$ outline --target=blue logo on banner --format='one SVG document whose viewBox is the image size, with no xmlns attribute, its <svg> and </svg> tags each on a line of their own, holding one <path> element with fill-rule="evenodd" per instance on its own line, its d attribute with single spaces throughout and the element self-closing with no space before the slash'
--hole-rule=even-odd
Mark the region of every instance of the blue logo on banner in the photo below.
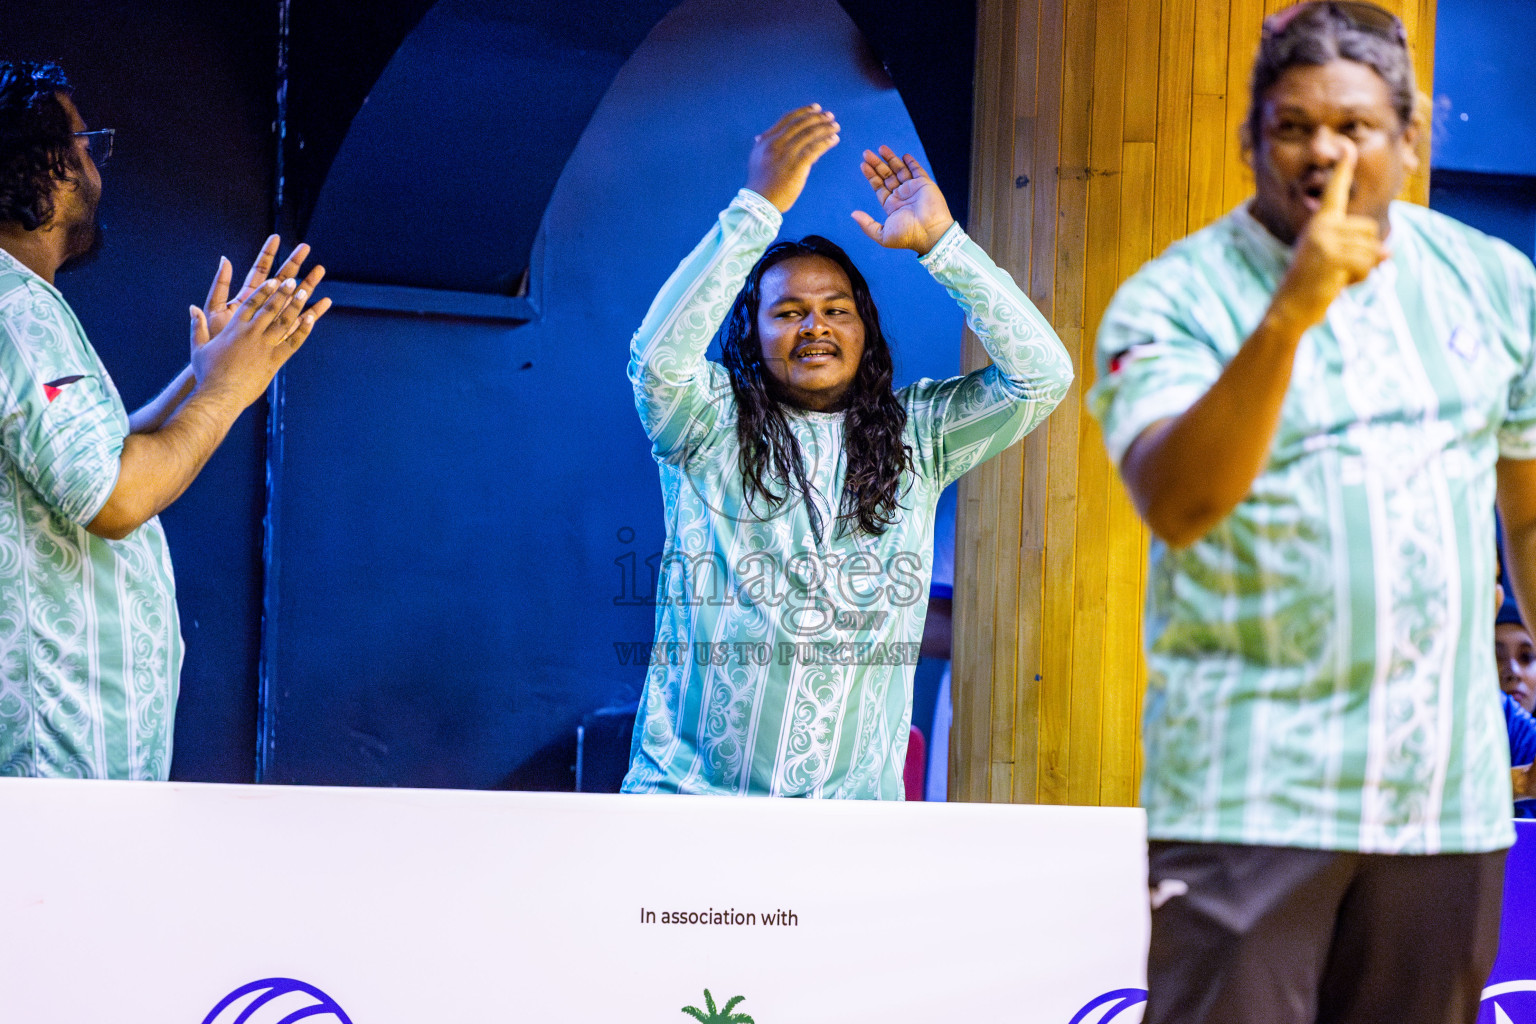
<svg viewBox="0 0 1536 1024">
<path fill-rule="evenodd" d="M 291 1024 L 302 1020 L 306 1024 L 352 1024 L 350 1018 L 332 998 L 317 988 L 304 982 L 285 978 L 268 978 L 242 986 L 224 998 L 206 1017 L 203 1024 Z"/>
<path fill-rule="evenodd" d="M 1483 991 L 1482 1003 L 1477 1020 L 1481 1024 L 1525 1024 L 1536 1020 L 1536 980 L 1511 980 L 1488 986 Z"/>
<path fill-rule="evenodd" d="M 1531 899 L 1536 893 L 1536 822 L 1517 820 L 1515 826 L 1517 839 L 1507 858 L 1499 951 L 1497 959 L 1483 991 L 1477 1024 L 1536 1024 L 1536 900 Z"/>
<path fill-rule="evenodd" d="M 1146 989 L 1126 988 L 1108 992 L 1093 999 L 1073 1016 L 1069 1024 L 1139 1024 L 1147 997 Z"/>
</svg>

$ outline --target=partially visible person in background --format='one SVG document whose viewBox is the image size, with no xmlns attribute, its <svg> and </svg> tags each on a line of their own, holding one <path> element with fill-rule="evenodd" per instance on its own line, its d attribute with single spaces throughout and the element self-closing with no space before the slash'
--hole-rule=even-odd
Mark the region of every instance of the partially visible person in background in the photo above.
<svg viewBox="0 0 1536 1024">
<path fill-rule="evenodd" d="M 1507 601 L 1504 583 L 1502 553 L 1495 548 L 1496 567 L 1495 602 L 1498 609 L 1496 621 L 1495 654 L 1501 677 L 1502 703 L 1510 749 L 1512 791 L 1515 818 L 1536 818 L 1536 762 L 1536 717 L 1532 716 L 1528 705 L 1520 703 L 1515 690 L 1511 690 L 1504 682 L 1506 660 L 1505 645 L 1501 633 L 1507 625 L 1517 625 L 1524 636 L 1524 642 L 1529 649 L 1530 638 L 1512 601 Z M 1536 690 L 1532 683 L 1531 659 L 1527 657 L 1522 674 L 1526 678 L 1522 685 L 1526 695 Z M 1501 534 L 1501 528 L 1496 526 L 1496 534 Z"/>
<path fill-rule="evenodd" d="M 1501 605 L 1496 618 L 1494 646 L 1501 690 L 1510 697 L 1527 713 L 1536 709 L 1536 644 L 1521 618 L 1518 608 L 1512 599 L 1506 599 Z M 1514 763 L 1521 763 L 1517 758 Z"/>
<path fill-rule="evenodd" d="M 1536 763 L 1536 719 L 1506 693 L 1501 697 L 1511 752 L 1511 778 L 1514 802 L 1514 816 L 1518 818 L 1536 818 Z"/>
</svg>

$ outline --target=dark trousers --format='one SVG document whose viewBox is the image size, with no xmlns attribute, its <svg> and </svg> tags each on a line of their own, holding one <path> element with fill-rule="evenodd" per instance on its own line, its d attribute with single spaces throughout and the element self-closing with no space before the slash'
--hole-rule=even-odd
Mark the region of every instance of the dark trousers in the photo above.
<svg viewBox="0 0 1536 1024">
<path fill-rule="evenodd" d="M 1153 841 L 1149 846 L 1149 885 L 1153 903 L 1146 1024 L 1470 1024 L 1476 1019 L 1482 990 L 1497 953 L 1506 850 L 1483 854 L 1380 855 L 1274 847 Z"/>
</svg>

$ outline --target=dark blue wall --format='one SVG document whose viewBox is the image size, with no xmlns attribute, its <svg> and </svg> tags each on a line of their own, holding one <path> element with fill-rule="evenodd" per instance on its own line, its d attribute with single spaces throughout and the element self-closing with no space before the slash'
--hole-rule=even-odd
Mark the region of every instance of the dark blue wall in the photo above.
<svg viewBox="0 0 1536 1024">
<path fill-rule="evenodd" d="M 1536 135 L 1536 69 L 1530 57 L 1536 50 L 1536 4 L 1509 0 L 1440 0 L 1437 15 L 1431 206 L 1536 256 L 1536 149 L 1530 142 Z"/>
<path fill-rule="evenodd" d="M 476 292 L 508 292 L 526 269 L 533 239 L 565 162 L 617 71 L 675 0 L 632 0 L 616 18 L 605 0 L 569 0 L 560 4 L 440 0 L 405 39 L 358 112 L 331 166 L 305 235 L 330 255 L 333 272 L 341 279 Z"/>
<path fill-rule="evenodd" d="M 1528 255 L 1536 256 L 1536 177 L 1508 175 L 1493 175 L 1436 168 L 1431 179 L 1431 207 L 1489 234 L 1509 242 Z"/>
<path fill-rule="evenodd" d="M 1507 175 L 1536 175 L 1536 148 L 1529 143 L 1536 137 L 1536 103 L 1531 102 L 1536 81 L 1532 60 L 1536 45 L 1536 4 L 1520 0 L 1440 0 L 1437 12 L 1435 67 L 1434 71 L 1435 117 L 1433 168 Z"/>
</svg>

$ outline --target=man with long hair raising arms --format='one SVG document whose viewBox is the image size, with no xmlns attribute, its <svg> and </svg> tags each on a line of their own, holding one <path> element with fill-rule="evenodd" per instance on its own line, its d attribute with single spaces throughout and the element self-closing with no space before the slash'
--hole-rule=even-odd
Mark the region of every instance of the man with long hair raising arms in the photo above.
<svg viewBox="0 0 1536 1024">
<path fill-rule="evenodd" d="M 914 667 L 926 609 L 935 507 L 942 489 L 976 464 L 1005 450 L 1037 426 L 1064 397 L 1073 378 L 1069 357 L 1044 317 L 952 219 L 940 190 L 913 157 L 865 151 L 861 167 L 886 216 L 883 224 L 861 211 L 853 215 L 870 238 L 884 247 L 911 249 L 958 302 L 996 363 L 969 375 L 892 390 L 893 361 L 865 280 L 840 247 L 818 236 L 770 245 L 815 162 L 840 140 L 833 115 L 813 104 L 790 112 L 754 141 L 745 187 L 662 288 L 633 341 L 629 375 L 661 475 L 668 528 L 659 582 L 656 642 L 637 719 L 625 791 L 901 799 Z M 721 324 L 724 366 L 705 360 L 706 349 Z"/>
</svg>

